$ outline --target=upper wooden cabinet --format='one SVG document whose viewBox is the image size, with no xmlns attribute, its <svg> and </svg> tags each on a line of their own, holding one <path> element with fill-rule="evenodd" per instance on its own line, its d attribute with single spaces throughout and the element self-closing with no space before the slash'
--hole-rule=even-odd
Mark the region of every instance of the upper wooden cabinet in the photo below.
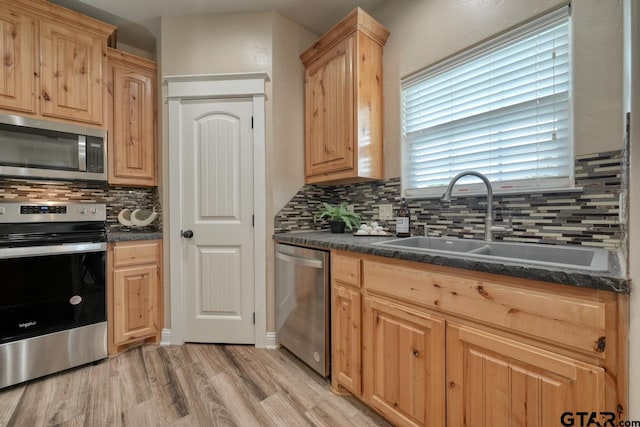
<svg viewBox="0 0 640 427">
<path fill-rule="evenodd" d="M 33 16 L 10 5 L 4 5 L 0 10 L 0 37 L 2 37 L 2 44 L 0 44 L 0 57 L 4 59 L 0 70 L 0 108 L 35 114 L 35 75 L 36 71 L 35 62 L 36 55 L 35 20 Z"/>
<path fill-rule="evenodd" d="M 40 97 L 41 115 L 91 123 L 100 125 L 103 121 L 103 79 L 103 59 L 106 46 L 106 39 L 95 34 L 81 31 L 66 24 L 42 19 L 40 23 L 41 92 Z"/>
<path fill-rule="evenodd" d="M 109 183 L 123 185 L 156 186 L 155 103 L 156 66 L 154 62 L 112 49 L 108 49 L 107 88 L 108 86 L 107 108 L 109 135 L 108 142 L 109 168 Z"/>
<path fill-rule="evenodd" d="M 305 68 L 305 183 L 326 183 L 337 184 L 384 178 L 383 166 L 382 101 L 382 51 L 389 33 L 384 27 L 360 9 L 356 9 L 300 56 Z"/>
<path fill-rule="evenodd" d="M 0 52 L 3 58 L 3 66 L 0 70 L 0 109 L 10 112 L 101 126 L 104 122 L 103 99 L 107 41 L 114 31 L 115 27 L 43 0 L 5 0 L 0 14 Z"/>
</svg>

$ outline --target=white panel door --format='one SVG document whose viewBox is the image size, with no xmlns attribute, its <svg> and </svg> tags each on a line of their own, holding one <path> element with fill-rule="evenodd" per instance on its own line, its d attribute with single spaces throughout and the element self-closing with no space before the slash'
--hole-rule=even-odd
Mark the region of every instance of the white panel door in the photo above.
<svg viewBox="0 0 640 427">
<path fill-rule="evenodd" d="M 184 341 L 219 343 L 254 343 L 254 260 L 253 189 L 252 101 L 243 99 L 212 99 L 183 102 L 181 110 L 181 128 L 183 144 L 183 192 L 183 269 L 185 328 Z M 189 238 L 187 230 L 192 231 L 193 236 Z"/>
</svg>

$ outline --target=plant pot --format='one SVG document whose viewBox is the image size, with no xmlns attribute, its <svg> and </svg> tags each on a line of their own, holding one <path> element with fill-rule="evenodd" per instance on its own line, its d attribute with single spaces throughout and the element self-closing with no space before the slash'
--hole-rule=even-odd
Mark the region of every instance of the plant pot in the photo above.
<svg viewBox="0 0 640 427">
<path fill-rule="evenodd" d="M 346 224 L 344 221 L 334 221 L 330 220 L 329 222 L 331 233 L 344 233 Z"/>
</svg>

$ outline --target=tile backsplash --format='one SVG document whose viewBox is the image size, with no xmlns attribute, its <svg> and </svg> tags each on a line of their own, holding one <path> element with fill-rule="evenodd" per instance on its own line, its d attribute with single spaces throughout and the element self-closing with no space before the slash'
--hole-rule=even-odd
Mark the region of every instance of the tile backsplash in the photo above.
<svg viewBox="0 0 640 427">
<path fill-rule="evenodd" d="M 157 188 L 138 188 L 111 186 L 105 183 L 27 180 L 4 178 L 0 180 L 0 201 L 6 202 L 11 201 L 88 202 L 107 203 L 107 224 L 110 231 L 129 231 L 130 227 L 125 227 L 118 223 L 117 218 L 119 212 L 124 208 L 135 209 L 153 209 L 159 213 L 159 218 L 151 225 L 135 231 L 160 231 L 162 222 L 159 196 Z"/>
<path fill-rule="evenodd" d="M 538 193 L 511 195 L 495 195 L 494 200 L 496 225 L 507 225 L 510 217 L 513 231 L 494 235 L 496 240 L 594 246 L 612 249 L 620 246 L 623 238 L 619 217 L 619 196 L 622 189 L 622 151 L 613 151 L 575 157 L 575 181 L 580 190 L 556 193 Z M 381 181 L 337 186 L 321 186 L 305 185 L 275 217 L 275 233 L 329 228 L 327 222 L 313 223 L 313 216 L 319 209 L 322 202 L 335 203 L 346 201 L 353 205 L 364 221 L 378 220 L 378 204 L 392 204 L 395 212 L 400 203 L 400 178 L 394 178 Z M 482 239 L 484 235 L 484 221 L 486 209 L 486 196 L 470 196 L 453 198 L 450 207 L 441 206 L 439 199 L 408 199 L 414 234 L 423 234 L 425 225 L 429 235 L 460 237 Z M 393 220 L 384 224 L 393 232 L 395 225 Z"/>
</svg>

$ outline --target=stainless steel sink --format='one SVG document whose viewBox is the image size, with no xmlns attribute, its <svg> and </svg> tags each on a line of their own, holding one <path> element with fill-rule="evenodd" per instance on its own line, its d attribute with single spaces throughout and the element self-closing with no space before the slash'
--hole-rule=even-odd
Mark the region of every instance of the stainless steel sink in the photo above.
<svg viewBox="0 0 640 427">
<path fill-rule="evenodd" d="M 408 238 L 372 243 L 384 247 L 431 253 L 438 255 L 453 255 L 473 259 L 483 259 L 501 262 L 513 262 L 553 267 L 572 268 L 594 271 L 609 271 L 609 255 L 606 250 L 597 248 L 573 247 L 510 242 L 501 242 L 451 238 L 437 238 L 417 236 Z"/>
</svg>

